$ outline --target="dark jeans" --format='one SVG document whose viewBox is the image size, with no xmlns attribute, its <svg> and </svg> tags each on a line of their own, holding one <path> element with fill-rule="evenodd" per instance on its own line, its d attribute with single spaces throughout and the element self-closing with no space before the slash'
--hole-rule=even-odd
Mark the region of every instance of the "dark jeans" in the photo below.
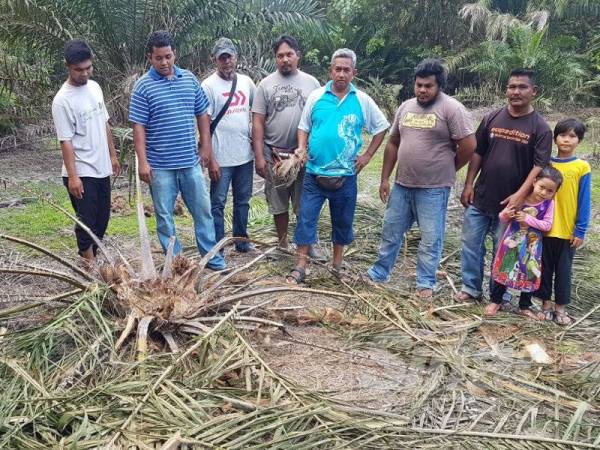
<svg viewBox="0 0 600 450">
<path fill-rule="evenodd" d="M 491 302 L 498 304 L 503 304 L 503 296 L 506 291 L 506 286 L 505 286 L 496 282 L 492 284 L 491 298 Z M 522 310 L 529 309 L 532 305 L 533 292 L 520 292 L 519 307 Z"/>
<path fill-rule="evenodd" d="M 232 188 L 233 204 L 233 216 L 232 235 L 235 237 L 248 237 L 247 230 L 249 207 L 249 203 L 252 195 L 254 166 L 254 161 L 250 161 L 239 166 L 225 167 L 221 167 L 221 177 L 216 183 L 211 181 L 210 186 L 210 190 L 211 212 L 213 217 L 215 233 L 215 239 L 218 243 L 225 235 L 224 216 L 224 211 L 230 184 Z M 249 248 L 249 243 L 240 241 L 235 243 L 236 250 L 241 251 L 247 251 Z"/>
<path fill-rule="evenodd" d="M 543 300 L 551 300 L 553 279 L 554 277 L 554 299 L 556 304 L 561 305 L 566 305 L 570 303 L 571 289 L 572 266 L 575 253 L 575 249 L 571 245 L 570 240 L 551 237 L 544 237 L 542 251 L 542 271 L 540 288 L 536 291 L 535 296 Z"/>
<path fill-rule="evenodd" d="M 74 210 L 78 219 L 86 225 L 100 240 L 103 238 L 109 222 L 111 203 L 111 192 L 110 177 L 101 178 L 85 177 L 81 177 L 84 191 L 82 198 L 78 199 L 73 196 L 69 193 L 69 197 Z M 75 232 L 79 253 L 80 254 L 92 247 L 95 256 L 97 251 L 97 246 L 87 232 L 78 224 L 75 224 Z M 68 191 L 68 178 L 63 176 L 63 183 Z"/>
<path fill-rule="evenodd" d="M 318 235 L 317 231 L 321 210 L 326 199 L 328 201 L 332 228 L 331 239 L 333 244 L 348 245 L 354 241 L 353 224 L 357 195 L 357 175 L 346 176 L 343 186 L 333 191 L 323 189 L 318 185 L 314 174 L 306 173 L 304 177 L 303 187 L 294 238 L 295 243 L 299 246 L 312 245 L 318 243 Z"/>
</svg>

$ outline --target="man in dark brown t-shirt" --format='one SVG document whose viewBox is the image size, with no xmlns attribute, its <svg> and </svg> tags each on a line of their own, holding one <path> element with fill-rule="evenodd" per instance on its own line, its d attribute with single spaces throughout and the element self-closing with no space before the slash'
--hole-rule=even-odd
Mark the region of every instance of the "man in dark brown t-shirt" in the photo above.
<svg viewBox="0 0 600 450">
<path fill-rule="evenodd" d="M 486 236 L 491 233 L 493 242 L 493 254 L 495 253 L 499 230 L 498 214 L 507 204 L 519 208 L 531 188 L 535 179 L 544 167 L 549 164 L 552 146 L 552 131 L 542 116 L 533 109 L 532 102 L 537 92 L 533 72 L 529 70 L 519 69 L 511 72 L 506 91 L 508 105 L 485 116 L 476 132 L 477 148 L 470 162 L 461 201 L 466 209 L 463 222 L 461 260 L 462 287 L 457 296 L 457 300 L 464 301 L 481 297 L 484 271 L 485 245 Z"/>
</svg>

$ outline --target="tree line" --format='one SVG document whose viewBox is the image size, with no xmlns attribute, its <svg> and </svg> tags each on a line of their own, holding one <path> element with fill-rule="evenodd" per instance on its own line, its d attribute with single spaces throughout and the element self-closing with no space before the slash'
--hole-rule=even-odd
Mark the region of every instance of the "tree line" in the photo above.
<svg viewBox="0 0 600 450">
<path fill-rule="evenodd" d="M 413 68 L 424 56 L 442 57 L 449 70 L 449 91 L 470 106 L 487 106 L 501 98 L 504 84 L 512 67 L 523 67 L 536 69 L 541 90 L 541 107 L 600 106 L 600 0 L 397 0 L 178 0 L 0 0 L 0 134 L 10 134 L 19 123 L 34 122 L 47 117 L 51 95 L 64 79 L 65 70 L 61 55 L 64 42 L 74 37 L 89 41 L 95 54 L 95 77 L 103 84 L 114 118 L 125 123 L 128 96 L 135 80 L 146 68 L 144 45 L 150 30 L 161 28 L 169 29 L 176 39 L 178 63 L 202 76 L 212 69 L 208 50 L 218 36 L 229 36 L 240 48 L 240 69 L 257 80 L 274 69 L 270 43 L 279 34 L 286 33 L 298 36 L 303 48 L 302 67 L 324 81 L 330 56 L 336 48 L 350 47 L 358 54 L 359 83 L 390 113 L 402 99 L 412 96 L 410 88 Z"/>
</svg>

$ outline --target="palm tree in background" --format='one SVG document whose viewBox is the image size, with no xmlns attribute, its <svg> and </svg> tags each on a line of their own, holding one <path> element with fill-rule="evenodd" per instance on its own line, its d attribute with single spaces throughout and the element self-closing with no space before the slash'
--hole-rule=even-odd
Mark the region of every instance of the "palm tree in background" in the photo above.
<svg viewBox="0 0 600 450">
<path fill-rule="evenodd" d="M 149 32 L 158 29 L 168 29 L 174 36 L 179 64 L 197 73 L 207 69 L 209 48 L 217 37 L 224 35 L 233 39 L 241 48 L 241 66 L 252 69 L 254 75 L 258 76 L 271 69 L 269 44 L 275 35 L 283 31 L 290 33 L 300 29 L 320 34 L 324 15 L 316 0 L 248 0 L 241 2 L 228 0 L 0 0 L 0 38 L 5 44 L 0 50 L 0 59 L 3 55 L 2 49 L 17 49 L 21 57 L 0 65 L 0 78 L 5 88 L 16 89 L 22 74 L 29 71 L 41 61 L 52 68 L 45 79 L 41 77 L 35 81 L 51 85 L 63 80 L 62 51 L 66 39 L 83 38 L 90 44 L 95 56 L 96 77 L 102 84 L 115 112 L 123 119 L 124 110 L 133 82 L 146 69 L 145 43 Z M 28 82 L 34 81 L 34 77 L 29 77 Z"/>
</svg>

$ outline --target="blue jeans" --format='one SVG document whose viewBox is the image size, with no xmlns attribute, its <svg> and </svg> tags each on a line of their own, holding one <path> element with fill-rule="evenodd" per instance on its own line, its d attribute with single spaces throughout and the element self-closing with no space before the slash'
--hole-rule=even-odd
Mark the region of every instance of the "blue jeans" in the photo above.
<svg viewBox="0 0 600 450">
<path fill-rule="evenodd" d="M 173 213 L 175 203 L 178 193 L 181 192 L 182 198 L 193 218 L 196 242 L 201 256 L 206 254 L 216 245 L 213 221 L 210 209 L 210 203 L 202 172 L 199 165 L 192 167 L 180 169 L 153 169 L 150 187 L 156 216 L 158 237 L 164 252 L 166 252 L 170 237 L 176 235 Z M 212 269 L 224 269 L 226 264 L 222 256 L 217 253 L 206 266 Z M 176 239 L 173 254 L 178 255 L 182 249 L 180 242 Z"/>
<path fill-rule="evenodd" d="M 317 228 L 321 210 L 325 200 L 328 200 L 332 225 L 332 232 L 331 237 L 333 244 L 348 245 L 354 241 L 353 225 L 357 196 L 357 175 L 347 176 L 342 187 L 333 191 L 320 188 L 316 181 L 316 176 L 307 172 L 304 177 L 303 187 L 294 238 L 295 243 L 300 246 L 316 244 L 318 241 Z"/>
<path fill-rule="evenodd" d="M 225 235 L 224 222 L 224 211 L 230 184 L 232 186 L 233 204 L 233 218 L 232 235 L 235 237 L 248 237 L 247 228 L 249 208 L 249 203 L 252 195 L 254 166 L 253 160 L 239 166 L 225 167 L 221 167 L 221 178 L 216 182 L 211 181 L 210 188 L 210 192 L 211 210 L 214 222 L 215 239 L 218 243 Z M 235 243 L 236 250 L 241 251 L 248 251 L 250 247 L 249 243 L 240 241 Z"/>
<path fill-rule="evenodd" d="M 493 214 L 485 213 L 471 205 L 465 210 L 463 224 L 461 242 L 461 262 L 462 284 L 461 290 L 473 297 L 478 298 L 482 295 L 482 289 L 484 274 L 484 260 L 486 253 L 486 238 L 488 234 L 492 236 L 492 261 L 496 252 L 498 240 L 503 232 L 504 228 L 499 221 L 498 214 Z M 493 280 L 490 280 L 490 292 L 492 292 L 492 286 Z"/>
<path fill-rule="evenodd" d="M 434 289 L 436 282 L 436 273 L 442 253 L 445 233 L 446 212 L 450 191 L 450 187 L 432 188 L 407 188 L 394 183 L 388 202 L 384 218 L 384 222 L 378 259 L 368 271 L 370 278 L 378 282 L 384 282 L 388 281 L 403 242 L 404 235 L 416 221 L 421 231 L 421 238 L 418 249 L 416 285 L 418 289 Z"/>
</svg>

